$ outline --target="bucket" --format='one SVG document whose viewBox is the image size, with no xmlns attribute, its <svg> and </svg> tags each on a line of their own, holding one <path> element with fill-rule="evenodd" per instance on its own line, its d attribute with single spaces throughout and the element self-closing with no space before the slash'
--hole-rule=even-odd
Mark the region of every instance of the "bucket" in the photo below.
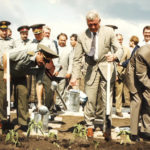
<svg viewBox="0 0 150 150">
<path fill-rule="evenodd" d="M 79 90 L 70 89 L 70 90 L 66 92 L 66 100 L 67 110 L 73 112 L 79 112 L 80 104 L 80 95 Z"/>
</svg>

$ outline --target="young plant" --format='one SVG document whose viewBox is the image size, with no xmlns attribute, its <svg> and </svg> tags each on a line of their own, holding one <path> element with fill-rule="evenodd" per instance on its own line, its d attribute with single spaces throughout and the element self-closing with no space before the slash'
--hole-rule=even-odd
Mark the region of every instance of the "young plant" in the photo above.
<svg viewBox="0 0 150 150">
<path fill-rule="evenodd" d="M 49 132 L 48 134 L 48 138 L 52 139 L 53 140 L 57 140 L 57 134 L 56 134 L 53 132 Z"/>
<path fill-rule="evenodd" d="M 16 145 L 14 146 L 20 146 L 20 143 L 18 139 L 18 132 L 17 132 L 13 130 L 9 130 L 9 131 L 6 136 L 5 141 L 6 143 L 10 142 L 11 143 Z"/>
<path fill-rule="evenodd" d="M 42 134 L 43 136 L 44 134 L 44 133 L 42 129 L 42 123 L 40 120 L 38 123 L 33 120 L 32 119 L 29 123 L 27 133 L 27 137 L 29 137 L 32 130 L 34 130 L 36 131 L 37 134 L 39 130 Z"/>
<path fill-rule="evenodd" d="M 87 140 L 87 134 L 86 129 L 83 125 L 79 124 L 75 125 L 75 127 L 73 131 L 74 136 L 77 137 L 85 137 Z"/>
<path fill-rule="evenodd" d="M 126 146 L 127 143 L 131 143 L 130 136 L 130 132 L 125 130 L 121 130 L 118 134 L 117 136 L 120 136 L 121 139 L 120 144 L 125 144 Z"/>
<path fill-rule="evenodd" d="M 99 148 L 100 142 L 94 140 L 93 142 L 94 144 L 95 150 Z"/>
</svg>

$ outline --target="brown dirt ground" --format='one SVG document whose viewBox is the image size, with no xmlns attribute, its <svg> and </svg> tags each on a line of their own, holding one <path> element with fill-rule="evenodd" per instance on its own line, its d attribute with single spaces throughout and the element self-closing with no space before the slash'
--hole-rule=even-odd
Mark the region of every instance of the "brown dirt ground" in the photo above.
<svg viewBox="0 0 150 150">
<path fill-rule="evenodd" d="M 107 142 L 105 140 L 101 139 L 90 139 L 86 140 L 85 138 L 75 138 L 72 133 L 74 125 L 78 123 L 80 123 L 84 121 L 83 117 L 66 116 L 62 116 L 63 118 L 62 123 L 61 121 L 62 126 L 58 130 L 58 139 L 53 139 L 41 137 L 38 138 L 34 136 L 30 137 L 27 139 L 23 134 L 19 133 L 19 140 L 21 144 L 22 145 L 15 147 L 17 146 L 10 144 L 12 143 L 5 143 L 5 136 L 7 135 L 0 135 L 0 150 L 97 150 L 95 149 L 104 150 L 130 150 L 150 150 L 150 142 L 148 141 L 144 141 L 137 143 L 133 143 L 125 145 L 120 145 L 120 141 L 114 140 Z M 114 118 L 112 122 L 113 126 L 128 126 L 129 124 L 129 119 L 118 119 Z"/>
</svg>

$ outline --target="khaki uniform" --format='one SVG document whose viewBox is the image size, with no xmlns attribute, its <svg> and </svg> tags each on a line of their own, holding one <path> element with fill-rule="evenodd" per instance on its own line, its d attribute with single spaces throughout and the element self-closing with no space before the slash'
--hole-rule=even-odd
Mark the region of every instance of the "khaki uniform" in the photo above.
<svg viewBox="0 0 150 150">
<path fill-rule="evenodd" d="M 127 69 L 121 66 L 117 65 L 117 75 L 118 79 L 115 83 L 115 92 L 116 108 L 116 112 L 121 112 L 122 106 L 122 99 L 124 86 L 125 70 Z M 120 64 L 122 63 L 128 59 L 129 59 L 131 54 L 130 55 L 130 51 L 129 48 L 123 46 L 124 53 L 122 59 L 121 58 Z"/>
</svg>

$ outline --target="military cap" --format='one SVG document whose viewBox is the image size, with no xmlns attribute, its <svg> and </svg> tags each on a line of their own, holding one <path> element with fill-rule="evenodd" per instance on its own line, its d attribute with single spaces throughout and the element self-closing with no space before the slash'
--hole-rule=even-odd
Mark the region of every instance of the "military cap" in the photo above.
<svg viewBox="0 0 150 150">
<path fill-rule="evenodd" d="M 7 29 L 8 27 L 11 23 L 8 21 L 0 21 L 0 29 Z"/>
<path fill-rule="evenodd" d="M 31 28 L 29 26 L 25 25 L 18 27 L 17 31 L 20 32 L 29 32 L 27 31 Z"/>
<path fill-rule="evenodd" d="M 43 52 L 45 56 L 53 58 L 55 58 L 59 57 L 55 52 L 46 46 L 42 44 L 38 44 L 38 48 L 37 46 L 38 50 L 38 51 L 42 51 Z"/>
<path fill-rule="evenodd" d="M 33 29 L 32 30 L 34 34 L 38 34 L 42 33 L 42 29 L 45 24 L 36 24 L 29 27 Z"/>
<path fill-rule="evenodd" d="M 105 25 L 112 28 L 115 29 L 113 30 L 118 29 L 118 27 L 114 25 Z"/>
</svg>

